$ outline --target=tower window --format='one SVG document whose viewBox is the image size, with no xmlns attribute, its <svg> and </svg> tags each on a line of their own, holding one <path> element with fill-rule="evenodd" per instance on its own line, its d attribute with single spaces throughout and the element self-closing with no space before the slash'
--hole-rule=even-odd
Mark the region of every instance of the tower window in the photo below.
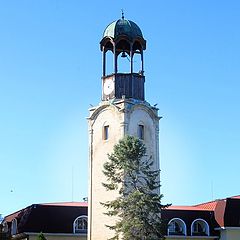
<svg viewBox="0 0 240 240">
<path fill-rule="evenodd" d="M 105 125 L 107 126 L 104 126 L 103 131 L 103 140 L 107 140 L 109 137 L 109 125 Z"/>
<path fill-rule="evenodd" d="M 140 124 L 138 126 L 138 138 L 144 140 L 144 125 Z"/>
</svg>

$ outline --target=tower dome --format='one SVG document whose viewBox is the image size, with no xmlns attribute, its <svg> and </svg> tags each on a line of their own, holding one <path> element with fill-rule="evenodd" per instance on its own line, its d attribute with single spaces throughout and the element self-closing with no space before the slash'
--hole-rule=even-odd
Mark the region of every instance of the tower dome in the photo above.
<svg viewBox="0 0 240 240">
<path fill-rule="evenodd" d="M 122 18 L 109 24 L 104 31 L 103 36 L 103 38 L 106 37 L 116 38 L 120 36 L 125 36 L 132 40 L 139 37 L 142 38 L 143 38 L 143 34 L 142 34 L 141 30 L 137 24 L 132 21 Z"/>
<path fill-rule="evenodd" d="M 113 43 L 117 44 L 123 40 L 129 44 L 130 45 L 132 44 L 133 51 L 137 50 L 141 51 L 146 49 L 146 42 L 144 38 L 141 30 L 139 26 L 134 22 L 130 20 L 125 19 L 123 15 L 122 18 L 112 22 L 105 28 L 101 42 L 100 43 L 101 49 L 102 51 L 104 47 L 109 50 L 113 50 Z M 118 46 L 121 48 L 130 48 L 124 44 L 126 46 Z M 130 49 L 125 49 L 128 50 Z"/>
</svg>

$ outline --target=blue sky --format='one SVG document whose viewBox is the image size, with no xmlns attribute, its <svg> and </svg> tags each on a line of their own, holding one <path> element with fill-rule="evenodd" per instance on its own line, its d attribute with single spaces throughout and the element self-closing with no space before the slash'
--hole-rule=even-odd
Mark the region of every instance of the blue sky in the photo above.
<svg viewBox="0 0 240 240">
<path fill-rule="evenodd" d="M 88 135 L 86 118 L 90 104 L 96 105 L 100 102 L 102 65 L 99 44 L 105 27 L 111 22 L 121 17 L 121 8 L 125 13 L 125 18 L 132 20 L 139 25 L 147 42 L 147 48 L 145 52 L 146 98 L 151 104 L 158 103 L 159 114 L 163 117 L 160 122 L 160 156 L 162 191 L 164 195 L 164 202 L 180 205 L 197 203 L 240 194 L 238 187 L 240 162 L 240 117 L 239 104 L 240 72 L 239 63 L 240 49 L 239 45 L 240 39 L 240 1 L 207 0 L 129 1 L 125 0 L 119 1 L 35 0 L 0 1 L 0 160 L 1 181 L 0 214 L 5 215 L 34 203 L 66 201 L 81 201 L 87 194 L 88 164 Z"/>
</svg>

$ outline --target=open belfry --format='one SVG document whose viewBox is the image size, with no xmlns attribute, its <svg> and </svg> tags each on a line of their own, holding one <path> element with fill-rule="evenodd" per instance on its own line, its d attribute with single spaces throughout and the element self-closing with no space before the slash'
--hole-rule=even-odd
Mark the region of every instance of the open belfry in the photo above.
<svg viewBox="0 0 240 240">
<path fill-rule="evenodd" d="M 144 66 L 144 51 L 146 48 L 146 43 L 141 30 L 135 22 L 125 19 L 123 15 L 122 18 L 109 24 L 104 31 L 100 46 L 102 53 L 102 63 L 103 67 L 102 82 L 102 96 L 99 105 L 91 108 L 88 119 L 89 131 L 89 166 L 90 174 L 89 178 L 88 219 L 88 240 L 106 240 L 113 236 L 113 231 L 109 230 L 105 225 L 112 225 L 115 219 L 104 214 L 106 210 L 100 203 L 117 198 L 117 193 L 109 192 L 103 187 L 102 183 L 107 181 L 103 173 L 103 165 L 108 159 L 107 153 L 112 153 L 114 145 L 122 138 L 126 135 L 133 135 L 143 140 L 147 150 L 147 155 L 153 159 L 154 162 L 153 169 L 159 169 L 159 122 L 158 109 L 148 103 L 145 99 L 145 92 L 144 87 L 145 83 Z M 120 71 L 122 68 L 121 63 L 126 65 L 128 70 Z"/>
</svg>

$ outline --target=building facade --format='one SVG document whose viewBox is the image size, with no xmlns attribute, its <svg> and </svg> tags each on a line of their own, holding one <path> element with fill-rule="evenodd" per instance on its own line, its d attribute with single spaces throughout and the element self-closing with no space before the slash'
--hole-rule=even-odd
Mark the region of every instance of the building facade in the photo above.
<svg viewBox="0 0 240 240">
<path fill-rule="evenodd" d="M 2 232 L 6 239 L 11 239 L 36 240 L 38 235 L 42 232 L 48 240 L 65 240 L 70 239 L 87 240 L 87 203 L 83 202 L 66 202 L 64 203 L 54 203 L 38 204 L 34 204 L 9 215 L 4 218 L 2 222 Z M 8 235 L 11 238 L 7 238 Z"/>
<path fill-rule="evenodd" d="M 35 240 L 41 231 L 44 235 L 48 240 L 60 239 L 58 240 L 73 239 L 83 240 L 87 239 L 88 218 L 87 216 L 88 208 L 87 203 L 72 202 L 70 203 L 60 203 L 34 204 L 9 215 L 3 219 L 0 230 L 0 240 L 16 239 L 29 240 Z M 240 196 L 226 198 L 190 206 L 170 206 L 162 211 L 162 218 L 166 225 L 164 233 L 166 240 L 178 240 L 182 239 L 205 240 L 211 239 L 220 240 L 240 240 Z"/>
</svg>

